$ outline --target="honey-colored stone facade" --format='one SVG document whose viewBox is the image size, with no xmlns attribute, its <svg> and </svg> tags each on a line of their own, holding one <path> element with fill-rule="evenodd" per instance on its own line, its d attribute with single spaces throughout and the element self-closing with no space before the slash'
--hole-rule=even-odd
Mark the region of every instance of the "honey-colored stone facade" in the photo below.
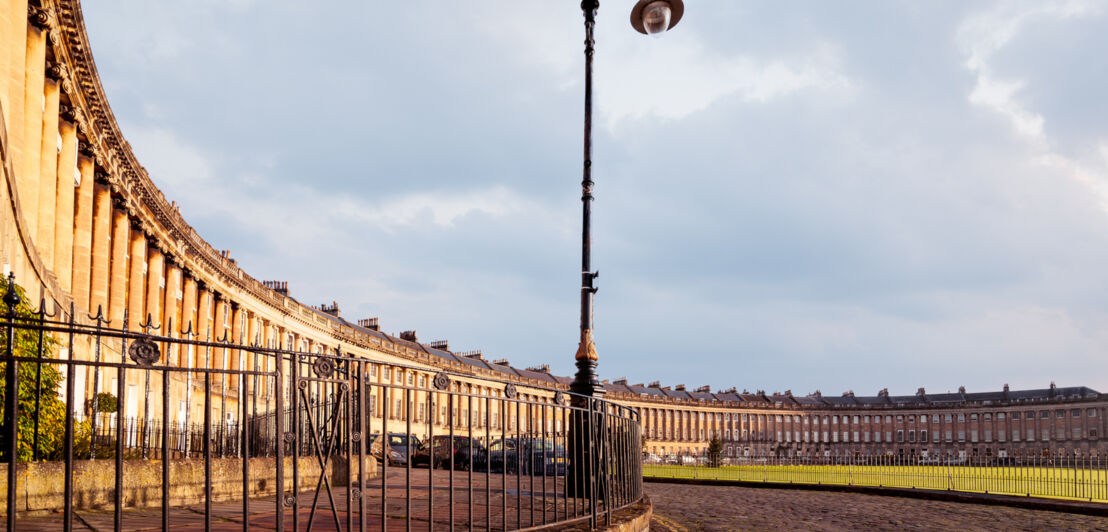
<svg viewBox="0 0 1108 532">
<path fill-rule="evenodd" d="M 566 390 L 569 378 L 552 376 L 545 368 L 519 369 L 472 354 L 451 353 L 445 344 L 420 344 L 413 333 L 398 337 L 380 333 L 375 320 L 352 323 L 341 318 L 337 306 L 312 308 L 291 298 L 284 283 L 259 281 L 239 268 L 229 252 L 216 250 L 202 239 L 158 189 L 123 138 L 98 77 L 77 0 L 0 0 L 0 260 L 5 274 L 12 271 L 31 299 L 47 301 L 47 308 L 84 324 L 99 313 L 116 326 L 177 338 L 206 339 L 228 338 L 232 343 L 320 353 L 341 353 L 374 361 L 370 376 L 374 382 L 397 383 L 428 390 L 411 398 L 414 430 L 453 418 L 463 425 L 501 427 L 507 416 L 487 411 L 484 401 L 427 411 L 434 375 L 442 369 L 452 372 L 454 389 L 489 397 L 504 397 L 507 382 L 519 387 L 521 397 L 552 403 L 558 390 Z M 1044 389 L 1039 391 L 932 397 L 922 393 L 908 397 L 830 398 L 776 394 L 672 390 L 609 382 L 607 398 L 630 407 L 642 418 L 646 453 L 668 455 L 703 451 L 715 436 L 725 441 L 726 455 L 848 453 L 976 453 L 984 455 L 1054 452 L 1104 453 L 1108 397 L 1086 388 Z M 203 352 L 166 345 L 163 362 L 180 367 L 273 371 L 272 361 L 246 355 L 234 346 Z M 240 395 L 269 402 L 282 386 L 259 386 L 254 379 L 224 379 L 218 384 L 217 419 L 233 419 Z M 203 408 L 201 383 L 188 372 L 176 372 L 170 381 L 171 423 L 184 423 Z M 161 412 L 161 394 L 130 393 L 121 415 L 133 418 L 143 412 Z M 110 377 L 78 372 L 77 389 L 87 397 L 114 389 Z M 398 416 L 403 404 L 383 404 L 383 397 L 374 397 L 376 421 Z M 87 341 L 74 346 L 74 357 L 90 361 L 94 349 Z M 121 360 L 120 343 L 105 344 L 104 361 Z M 561 419 L 551 419 L 548 426 L 560 432 Z"/>
</svg>

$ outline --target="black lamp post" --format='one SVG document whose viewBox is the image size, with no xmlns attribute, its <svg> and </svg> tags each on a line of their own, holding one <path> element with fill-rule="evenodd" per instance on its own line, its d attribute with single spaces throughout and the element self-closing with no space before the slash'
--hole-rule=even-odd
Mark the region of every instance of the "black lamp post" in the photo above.
<svg viewBox="0 0 1108 532">
<path fill-rule="evenodd" d="M 583 212 L 582 235 L 582 274 L 580 320 L 580 341 L 576 356 L 577 373 L 570 387 L 573 410 L 569 443 L 571 462 L 569 472 L 568 486 L 571 496 L 587 498 L 591 503 L 594 517 L 599 497 L 605 494 L 606 477 L 601 457 L 604 451 L 601 412 L 593 399 L 604 394 L 596 375 L 598 357 L 592 336 L 593 318 L 593 297 L 597 290 L 595 283 L 598 273 L 591 270 L 591 209 L 593 180 L 591 175 L 592 153 L 592 71 L 594 48 L 593 30 L 600 0 L 582 0 L 581 5 L 585 19 L 585 47 L 584 152 L 582 194 Z M 683 14 L 683 0 L 639 0 L 631 11 L 631 25 L 640 33 L 658 35 L 675 26 Z"/>
<path fill-rule="evenodd" d="M 591 175 L 592 153 L 592 79 L 594 46 L 593 29 L 600 0 L 582 0 L 581 5 L 585 19 L 585 47 L 584 156 L 582 190 L 583 215 L 582 234 L 582 274 L 580 318 L 580 341 L 576 356 L 577 372 L 570 390 L 583 396 L 595 397 L 604 394 L 595 375 L 598 357 L 592 336 L 593 318 L 593 298 L 598 288 L 594 285 L 599 272 L 591 271 L 591 209 L 593 181 Z M 682 0 L 639 0 L 631 12 L 631 25 L 642 34 L 660 35 L 677 24 L 682 17 L 684 8 Z"/>
</svg>

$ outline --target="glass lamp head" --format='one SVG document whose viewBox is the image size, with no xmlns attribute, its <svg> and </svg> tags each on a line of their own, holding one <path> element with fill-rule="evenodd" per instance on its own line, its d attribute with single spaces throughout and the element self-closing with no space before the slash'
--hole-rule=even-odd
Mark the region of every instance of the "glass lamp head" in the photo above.
<svg viewBox="0 0 1108 532">
<path fill-rule="evenodd" d="M 682 0 L 639 0 L 631 12 L 631 23 L 635 30 L 645 34 L 657 36 L 674 27 L 682 17 L 684 8 Z"/>
</svg>

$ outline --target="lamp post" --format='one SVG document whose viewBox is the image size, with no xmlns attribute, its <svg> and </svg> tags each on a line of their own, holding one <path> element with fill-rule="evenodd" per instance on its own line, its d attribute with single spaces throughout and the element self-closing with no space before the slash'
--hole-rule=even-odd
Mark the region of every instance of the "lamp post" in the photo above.
<svg viewBox="0 0 1108 532">
<path fill-rule="evenodd" d="M 593 320 L 593 298 L 598 289 L 594 284 L 599 272 L 592 271 L 591 260 L 591 209 L 593 180 L 591 171 L 592 161 L 592 81 L 594 46 L 593 32 L 599 0 L 582 0 L 581 5 L 585 19 L 585 79 L 584 118 L 584 146 L 582 192 L 583 213 L 582 234 L 582 261 L 580 297 L 580 339 L 576 357 L 577 372 L 570 390 L 581 395 L 590 397 L 602 395 L 595 370 L 598 357 L 592 336 Z M 660 35 L 677 24 L 682 17 L 684 8 L 682 0 L 639 0 L 631 12 L 631 23 L 635 30 L 645 34 Z"/>
<path fill-rule="evenodd" d="M 585 414 L 593 412 L 595 405 L 592 399 L 604 395 L 596 374 L 598 356 L 592 336 L 593 320 L 593 298 L 598 289 L 594 284 L 599 272 L 592 271 L 591 258 L 591 209 L 593 180 L 591 171 L 592 161 L 592 81 L 594 46 L 593 30 L 600 0 L 582 0 L 581 5 L 585 20 L 585 50 L 584 144 L 582 192 L 583 213 L 582 224 L 582 260 L 580 298 L 580 339 L 575 358 L 577 371 L 570 387 L 573 410 L 573 430 L 578 431 L 570 441 L 573 477 L 570 486 L 576 496 L 589 498 L 595 503 L 594 490 L 599 489 L 603 481 L 595 468 L 599 466 L 594 440 L 602 437 L 596 416 Z M 683 0 L 638 0 L 630 15 L 632 28 L 641 33 L 658 36 L 675 26 L 683 16 Z"/>
</svg>

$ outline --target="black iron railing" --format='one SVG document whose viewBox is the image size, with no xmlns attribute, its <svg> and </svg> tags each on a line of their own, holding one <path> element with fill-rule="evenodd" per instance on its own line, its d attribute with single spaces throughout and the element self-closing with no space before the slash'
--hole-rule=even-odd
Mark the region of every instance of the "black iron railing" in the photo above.
<svg viewBox="0 0 1108 532">
<path fill-rule="evenodd" d="M 610 521 L 613 512 L 642 498 L 641 430 L 636 412 L 597 398 L 573 397 L 569 393 L 460 374 L 329 353 L 308 353 L 212 337 L 210 332 L 143 320 L 135 330 L 113 326 L 102 314 L 78 317 L 72 307 L 47 313 L 45 302 L 30 310 L 9 280 L 0 327 L 4 381 L 0 458 L 7 466 L 6 527 L 71 528 L 76 517 L 95 528 L 123 530 L 145 523 L 150 508 L 160 508 L 162 530 L 201 518 L 204 529 L 216 522 L 271 529 L 385 530 L 401 521 L 407 529 L 517 529 L 579 520 L 595 527 Z M 426 376 L 423 387 L 383 376 L 418 370 Z M 111 479 L 95 486 L 83 479 Z M 176 331 L 169 335 L 149 334 L 153 330 Z"/>
</svg>

